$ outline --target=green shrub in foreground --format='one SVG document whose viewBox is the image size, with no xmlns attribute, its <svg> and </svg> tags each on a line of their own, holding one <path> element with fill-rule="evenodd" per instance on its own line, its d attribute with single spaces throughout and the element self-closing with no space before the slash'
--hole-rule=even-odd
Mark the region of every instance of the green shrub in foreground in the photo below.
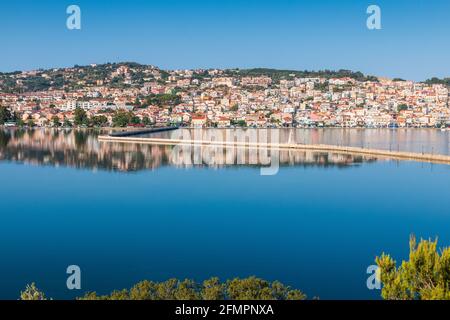
<svg viewBox="0 0 450 320">
<path fill-rule="evenodd" d="M 88 293 L 79 300 L 302 300 L 307 298 L 302 292 L 290 288 L 277 281 L 273 282 L 269 282 L 255 277 L 250 278 L 242 279 L 237 278 L 223 283 L 217 278 L 212 278 L 200 284 L 188 279 L 181 281 L 176 279 L 172 279 L 162 282 L 143 281 L 137 284 L 129 290 L 114 291 L 109 295 L 100 296 L 95 293 Z"/>
<path fill-rule="evenodd" d="M 163 282 L 143 281 L 138 283 L 130 289 L 117 290 L 108 295 L 99 295 L 95 292 L 89 292 L 77 300 L 303 300 L 307 297 L 301 292 L 284 285 L 278 281 L 270 282 L 254 277 L 250 277 L 243 279 L 236 278 L 223 283 L 217 278 L 213 278 L 206 280 L 200 284 L 188 279 L 182 281 L 175 279 L 171 279 Z M 21 293 L 21 300 L 46 300 L 45 296 L 34 284 L 27 286 L 25 291 Z"/>
<path fill-rule="evenodd" d="M 383 285 L 382 292 L 383 299 L 390 300 L 450 300 L 450 247 L 437 251 L 437 241 L 430 241 L 422 240 L 418 245 L 414 236 L 412 236 L 410 242 L 410 250 L 409 261 L 403 261 L 401 265 L 397 268 L 396 263 L 390 256 L 383 253 L 381 256 L 376 258 L 376 262 L 380 269 L 380 279 Z"/>
</svg>

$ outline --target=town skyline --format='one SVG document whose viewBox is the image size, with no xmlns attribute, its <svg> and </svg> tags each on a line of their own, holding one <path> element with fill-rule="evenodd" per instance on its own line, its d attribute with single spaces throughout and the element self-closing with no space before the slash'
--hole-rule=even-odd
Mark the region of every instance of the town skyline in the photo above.
<svg viewBox="0 0 450 320">
<path fill-rule="evenodd" d="M 374 73 L 375 74 L 369 74 L 359 70 L 348 68 L 331 69 L 326 67 L 314 69 L 290 68 L 280 68 L 263 65 L 259 66 L 246 66 L 234 67 L 232 66 L 224 68 L 211 66 L 209 67 L 165 68 L 153 63 L 146 63 L 139 61 L 116 60 L 118 61 L 95 62 L 87 63 L 74 63 L 66 65 L 44 66 L 40 67 L 11 70 L 0 70 L 0 74 L 13 74 L 19 72 L 31 72 L 40 71 L 59 70 L 70 69 L 78 67 L 85 67 L 103 65 L 112 65 L 135 64 L 150 67 L 154 67 L 166 71 L 170 71 L 189 70 L 193 71 L 200 70 L 247 70 L 260 69 L 282 71 L 304 72 L 317 73 L 327 71 L 334 72 L 343 71 L 341 70 L 357 73 L 361 73 L 365 75 L 389 80 L 398 79 L 415 82 L 425 82 L 432 79 L 437 79 L 441 80 L 450 79 L 450 75 L 436 76 L 432 76 L 419 80 L 408 78 L 403 78 L 399 76 L 386 76 Z"/>
<path fill-rule="evenodd" d="M 292 127 L 438 127 L 445 129 L 450 124 L 449 91 L 449 79 L 431 79 L 424 83 L 397 79 L 385 79 L 347 70 L 331 71 L 303 71 L 264 69 L 202 69 L 164 70 L 152 65 L 129 63 L 106 64 L 0 74 L 0 124 L 39 126 L 84 126 L 97 127 L 158 126 L 176 125 L 189 127 L 254 127 L 259 128 Z"/>
</svg>

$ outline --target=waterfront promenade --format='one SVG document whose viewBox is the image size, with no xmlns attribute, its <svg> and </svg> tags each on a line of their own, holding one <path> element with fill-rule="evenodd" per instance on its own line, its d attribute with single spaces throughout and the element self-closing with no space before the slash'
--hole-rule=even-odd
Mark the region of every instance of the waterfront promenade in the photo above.
<svg viewBox="0 0 450 320">
<path fill-rule="evenodd" d="M 176 130 L 180 127 L 176 126 L 171 126 L 173 127 L 159 127 L 148 129 L 132 131 L 127 130 L 125 131 L 114 132 L 109 135 L 112 137 L 129 137 L 139 135 L 156 133 L 170 131 Z"/>
<path fill-rule="evenodd" d="M 263 148 L 275 150 L 278 149 L 287 150 L 305 150 L 321 152 L 334 152 L 344 154 L 371 156 L 388 159 L 408 161 L 415 161 L 450 165 L 450 156 L 446 155 L 425 153 L 408 152 L 366 148 L 343 146 L 320 144 L 277 143 L 259 143 L 232 141 L 211 141 L 207 140 L 177 139 L 147 138 L 132 136 L 125 137 L 109 136 L 98 136 L 100 142 L 128 143 L 137 144 L 172 145 L 214 146 L 244 148 Z"/>
</svg>

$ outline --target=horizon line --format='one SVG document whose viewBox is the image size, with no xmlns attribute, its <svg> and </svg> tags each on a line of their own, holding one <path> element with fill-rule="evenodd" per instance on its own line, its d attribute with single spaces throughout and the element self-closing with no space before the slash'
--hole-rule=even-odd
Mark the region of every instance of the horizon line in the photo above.
<svg viewBox="0 0 450 320">
<path fill-rule="evenodd" d="M 199 70 L 250 70 L 261 69 L 281 71 L 304 72 L 323 72 L 328 71 L 332 72 L 347 71 L 354 73 L 360 73 L 366 76 L 371 76 L 380 79 L 385 79 L 389 80 L 400 79 L 404 81 L 409 81 L 417 83 L 422 83 L 432 79 L 440 79 L 442 80 L 450 78 L 445 76 L 441 78 L 437 76 L 433 76 L 426 79 L 418 81 L 416 80 L 406 79 L 399 77 L 382 76 L 365 73 L 361 71 L 346 68 L 334 69 L 314 69 L 316 70 L 308 69 L 285 68 L 267 67 L 228 67 L 224 68 L 216 67 L 207 67 L 185 68 L 162 68 L 157 65 L 144 63 L 133 61 L 123 61 L 113 62 L 109 61 L 100 63 L 95 62 L 84 64 L 78 64 L 76 63 L 70 66 L 41 67 L 38 68 L 9 71 L 0 71 L 0 74 L 13 74 L 18 72 L 25 73 L 23 72 L 44 71 L 55 69 L 59 70 L 80 67 L 82 68 L 92 66 L 121 64 L 136 64 L 141 66 L 154 67 L 160 70 L 165 71 L 190 70 L 192 71 Z"/>
</svg>

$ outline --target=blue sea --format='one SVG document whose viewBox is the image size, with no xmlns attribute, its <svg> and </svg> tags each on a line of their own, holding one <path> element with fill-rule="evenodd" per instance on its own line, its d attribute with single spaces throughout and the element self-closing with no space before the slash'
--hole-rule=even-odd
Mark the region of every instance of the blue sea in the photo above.
<svg viewBox="0 0 450 320">
<path fill-rule="evenodd" d="M 0 134 L 0 192 L 2 200 L 0 218 L 0 299 L 18 299 L 25 285 L 33 282 L 52 299 L 71 299 L 92 290 L 104 294 L 116 289 L 128 288 L 144 279 L 159 281 L 171 278 L 190 278 L 200 281 L 216 275 L 223 280 L 254 275 L 269 280 L 277 280 L 302 291 L 310 298 L 331 299 L 379 299 L 381 292 L 367 288 L 367 268 L 374 263 L 375 257 L 384 252 L 391 254 L 399 263 L 408 258 L 410 234 L 415 234 L 419 238 L 438 238 L 440 247 L 450 246 L 450 166 L 425 163 L 382 160 L 324 154 L 301 154 L 283 162 L 277 175 L 261 176 L 259 166 L 249 165 L 208 166 L 204 165 L 182 166 L 171 163 L 168 146 L 145 146 L 103 145 L 97 141 L 96 132 L 61 132 L 38 130 L 34 132 L 7 131 Z M 77 264 L 81 269 L 82 290 L 69 291 L 66 286 L 66 267 Z"/>
</svg>

